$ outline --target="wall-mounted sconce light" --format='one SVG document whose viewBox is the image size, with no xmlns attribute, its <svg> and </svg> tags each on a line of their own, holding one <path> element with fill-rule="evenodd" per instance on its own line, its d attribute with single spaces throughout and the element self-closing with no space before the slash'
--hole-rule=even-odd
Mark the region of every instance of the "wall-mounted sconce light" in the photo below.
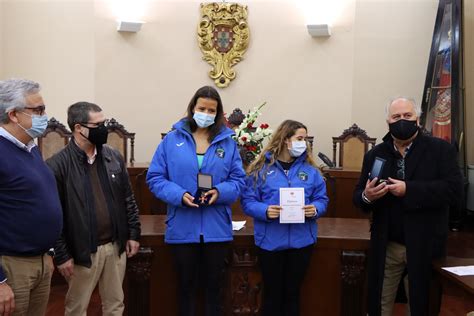
<svg viewBox="0 0 474 316">
<path fill-rule="evenodd" d="M 330 26 L 327 24 L 309 24 L 307 25 L 308 33 L 313 37 L 327 37 L 331 35 L 331 33 Z"/>
<path fill-rule="evenodd" d="M 144 24 L 144 22 L 140 21 L 118 21 L 117 30 L 117 31 L 122 32 L 136 32 L 140 31 L 142 24 Z"/>
</svg>

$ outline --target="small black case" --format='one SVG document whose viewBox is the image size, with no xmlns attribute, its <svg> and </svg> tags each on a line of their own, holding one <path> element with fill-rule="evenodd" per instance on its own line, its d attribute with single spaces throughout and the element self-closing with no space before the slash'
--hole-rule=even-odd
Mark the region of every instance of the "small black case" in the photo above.
<svg viewBox="0 0 474 316">
<path fill-rule="evenodd" d="M 387 180 L 380 179 L 383 173 L 383 170 L 386 160 L 382 158 L 378 157 L 375 157 L 374 164 L 373 162 L 372 168 L 369 175 L 369 179 L 372 180 L 377 177 L 379 183 Z"/>
<path fill-rule="evenodd" d="M 205 196 L 206 193 L 213 188 L 212 179 L 212 175 L 200 173 L 198 173 L 197 177 L 198 189 L 195 195 L 195 197 L 193 203 L 200 205 L 207 205 L 209 204 L 210 196 Z"/>
</svg>

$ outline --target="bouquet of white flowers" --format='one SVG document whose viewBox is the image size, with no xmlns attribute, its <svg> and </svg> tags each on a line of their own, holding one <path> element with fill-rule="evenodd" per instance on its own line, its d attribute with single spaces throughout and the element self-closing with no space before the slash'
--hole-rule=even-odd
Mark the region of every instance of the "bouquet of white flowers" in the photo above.
<svg viewBox="0 0 474 316">
<path fill-rule="evenodd" d="M 267 103 L 265 102 L 251 111 L 246 114 L 242 122 L 235 130 L 235 134 L 233 137 L 237 144 L 246 152 L 243 156 L 244 163 L 249 163 L 259 154 L 260 154 L 263 148 L 263 141 L 272 134 L 272 130 L 270 129 L 268 124 L 264 123 L 260 124 L 257 128 L 253 127 L 256 120 L 261 113 L 261 108 Z"/>
</svg>

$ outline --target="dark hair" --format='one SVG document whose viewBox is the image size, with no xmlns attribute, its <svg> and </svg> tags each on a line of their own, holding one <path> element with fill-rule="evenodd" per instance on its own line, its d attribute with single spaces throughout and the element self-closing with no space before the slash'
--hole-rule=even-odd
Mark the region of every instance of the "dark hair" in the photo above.
<svg viewBox="0 0 474 316">
<path fill-rule="evenodd" d="M 77 102 L 68 107 L 67 118 L 67 122 L 69 127 L 72 132 L 74 131 L 74 127 L 76 124 L 87 123 L 89 119 L 89 112 L 100 112 L 103 110 L 99 106 L 93 103 L 85 102 Z"/>
<path fill-rule="evenodd" d="M 217 101 L 217 111 L 214 124 L 208 127 L 209 135 L 208 141 L 211 142 L 220 131 L 225 124 L 224 119 L 223 105 L 219 94 L 215 88 L 209 86 L 205 86 L 198 89 L 190 101 L 187 110 L 187 114 L 186 118 L 189 124 L 191 131 L 193 132 L 197 129 L 197 125 L 193 118 L 193 111 L 199 98 L 211 99 Z"/>
</svg>

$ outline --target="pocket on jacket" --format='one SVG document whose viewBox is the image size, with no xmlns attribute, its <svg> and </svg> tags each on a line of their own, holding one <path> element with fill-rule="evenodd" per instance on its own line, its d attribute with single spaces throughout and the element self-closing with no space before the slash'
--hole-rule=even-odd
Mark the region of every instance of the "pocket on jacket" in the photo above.
<svg viewBox="0 0 474 316">
<path fill-rule="evenodd" d="M 168 210 L 167 220 L 165 221 L 166 225 L 165 239 L 170 240 L 184 240 L 188 238 L 192 235 L 193 228 L 194 226 L 189 224 L 192 222 L 189 219 L 189 212 L 185 209 L 177 207 L 173 207 Z"/>
</svg>

